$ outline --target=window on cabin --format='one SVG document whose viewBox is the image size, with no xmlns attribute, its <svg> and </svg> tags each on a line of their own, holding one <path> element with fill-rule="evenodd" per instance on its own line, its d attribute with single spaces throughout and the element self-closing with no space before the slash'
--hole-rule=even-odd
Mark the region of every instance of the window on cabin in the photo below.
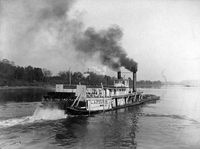
<svg viewBox="0 0 200 149">
<path fill-rule="evenodd" d="M 115 80 L 116 85 L 118 82 L 119 84 L 119 80 Z"/>
</svg>

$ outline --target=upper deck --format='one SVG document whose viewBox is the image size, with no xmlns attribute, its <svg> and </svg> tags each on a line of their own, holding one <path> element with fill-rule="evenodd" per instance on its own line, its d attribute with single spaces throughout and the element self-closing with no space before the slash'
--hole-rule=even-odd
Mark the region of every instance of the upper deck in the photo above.
<svg viewBox="0 0 200 149">
<path fill-rule="evenodd" d="M 132 88 L 129 87 L 129 79 L 124 79 L 120 78 L 122 79 L 115 79 L 114 81 L 114 85 L 112 86 L 107 86 L 105 87 L 102 85 L 98 87 L 87 87 L 86 89 L 86 93 L 88 96 L 89 97 L 111 97 L 116 96 L 123 95 L 127 94 L 132 93 Z M 77 88 L 64 88 L 64 85 L 62 84 L 57 84 L 56 87 L 56 91 L 54 92 L 70 92 L 75 93 L 77 92 Z M 80 86 L 80 85 L 76 85 L 78 86 L 76 87 Z M 85 85 L 81 85 L 82 86 L 84 86 Z"/>
</svg>

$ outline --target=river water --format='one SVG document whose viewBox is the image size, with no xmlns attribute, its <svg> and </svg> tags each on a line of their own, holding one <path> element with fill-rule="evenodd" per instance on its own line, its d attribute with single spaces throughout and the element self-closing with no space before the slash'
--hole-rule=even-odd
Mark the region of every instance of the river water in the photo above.
<svg viewBox="0 0 200 149">
<path fill-rule="evenodd" d="M 128 108 L 116 110 L 91 116 L 71 116 L 65 115 L 63 111 L 56 109 L 47 109 L 45 110 L 38 107 L 43 96 L 47 90 L 41 89 L 8 89 L 0 90 L 0 149 L 7 149 L 63 149 L 67 148 L 76 149 L 110 149 L 117 148 L 127 149 L 131 148 L 136 149 L 200 149 L 200 88 L 172 87 L 163 87 L 159 89 L 141 89 L 145 93 L 150 93 L 155 94 L 161 97 L 161 100 L 155 102 Z"/>
</svg>

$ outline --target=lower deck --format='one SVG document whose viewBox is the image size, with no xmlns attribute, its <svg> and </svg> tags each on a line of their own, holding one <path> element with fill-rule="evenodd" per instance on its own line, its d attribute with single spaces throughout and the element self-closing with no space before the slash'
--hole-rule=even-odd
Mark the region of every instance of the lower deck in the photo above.
<svg viewBox="0 0 200 149">
<path fill-rule="evenodd" d="M 46 95 L 42 101 L 43 107 L 52 108 L 56 108 L 67 111 L 65 112 L 67 113 L 71 113 L 75 112 L 75 114 L 79 113 L 77 114 L 84 113 L 82 114 L 91 113 L 97 113 L 97 112 L 113 110 L 130 106 L 132 106 L 140 104 L 150 100 L 156 100 L 160 98 L 154 95 L 145 95 L 140 92 L 127 93 L 118 95 L 110 96 L 100 96 L 98 93 L 98 96 L 91 94 L 87 93 L 84 87 L 80 86 L 78 86 L 82 88 L 80 90 L 79 88 L 79 93 L 67 92 L 51 92 Z"/>
<path fill-rule="evenodd" d="M 92 98 L 88 99 L 85 101 L 86 105 L 86 107 L 81 107 L 77 105 L 68 107 L 67 108 L 66 112 L 70 114 L 76 114 L 74 115 L 84 114 L 88 114 L 97 113 L 105 111 L 109 111 L 118 109 L 132 106 L 137 105 L 150 101 L 159 99 L 159 97 L 154 95 L 142 95 L 141 97 L 141 94 L 134 94 L 130 95 L 129 93 L 129 96 L 116 96 L 112 98 Z"/>
</svg>

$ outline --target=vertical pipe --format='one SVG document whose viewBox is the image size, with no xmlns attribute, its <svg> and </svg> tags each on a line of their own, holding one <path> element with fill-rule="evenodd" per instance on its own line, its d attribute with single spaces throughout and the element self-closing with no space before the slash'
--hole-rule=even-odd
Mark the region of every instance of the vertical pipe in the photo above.
<svg viewBox="0 0 200 149">
<path fill-rule="evenodd" d="M 108 88 L 108 76 L 106 74 L 104 78 L 105 78 L 105 84 Z"/>
<path fill-rule="evenodd" d="M 118 107 L 117 97 L 116 99 L 115 97 L 115 106 Z"/>
<path fill-rule="evenodd" d="M 136 92 L 136 74 L 137 73 L 133 72 L 133 92 Z"/>
<path fill-rule="evenodd" d="M 107 88 L 108 86 L 108 76 L 106 76 Z"/>
<path fill-rule="evenodd" d="M 91 108 L 91 96 L 90 98 L 90 103 L 89 112 L 90 114 Z"/>
<path fill-rule="evenodd" d="M 69 68 L 69 83 L 71 87 L 71 77 L 70 66 Z"/>
<path fill-rule="evenodd" d="M 118 71 L 117 75 L 117 79 L 121 79 L 121 71 Z"/>
</svg>

